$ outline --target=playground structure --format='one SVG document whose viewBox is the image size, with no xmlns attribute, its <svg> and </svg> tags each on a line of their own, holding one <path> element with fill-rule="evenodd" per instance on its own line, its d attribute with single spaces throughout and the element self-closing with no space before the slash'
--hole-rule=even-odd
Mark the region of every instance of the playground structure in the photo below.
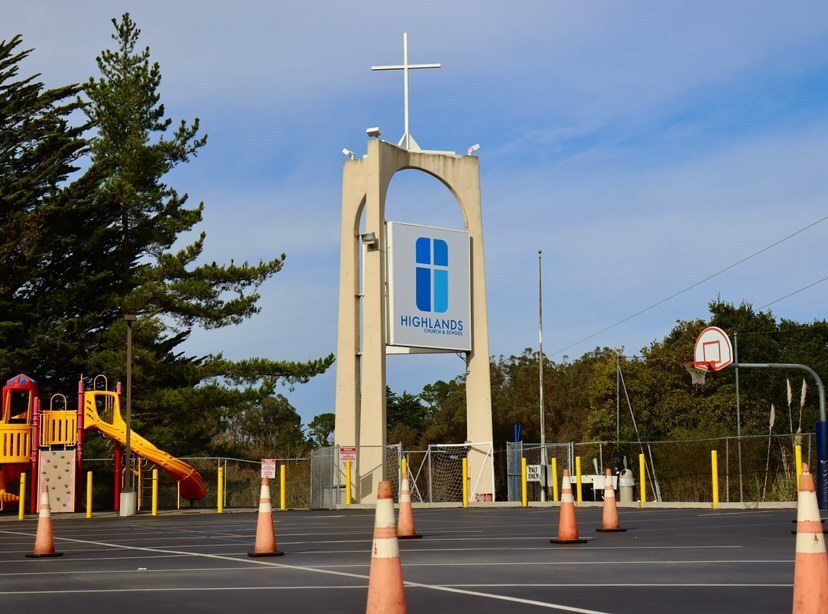
<svg viewBox="0 0 828 614">
<path fill-rule="evenodd" d="M 120 447 L 127 441 L 127 428 L 121 414 L 120 386 L 115 390 L 86 390 L 83 379 L 79 380 L 77 409 L 69 409 L 66 397 L 61 394 L 52 395 L 47 409 L 42 408 L 37 381 L 26 375 L 20 374 L 8 380 L 3 388 L 0 409 L 0 505 L 17 503 L 20 497 L 7 490 L 24 472 L 36 478 L 29 481 L 31 512 L 35 512 L 41 484 L 49 485 L 52 512 L 73 512 L 80 501 L 84 435 L 86 430 L 94 429 L 115 442 L 116 490 L 120 490 L 124 472 L 120 466 Z M 131 430 L 129 446 L 135 455 L 153 464 L 167 473 L 178 485 L 181 498 L 193 500 L 205 498 L 206 491 L 200 474 L 190 465 L 159 449 L 146 439 Z M 117 509 L 118 495 L 116 491 L 115 504 Z"/>
</svg>

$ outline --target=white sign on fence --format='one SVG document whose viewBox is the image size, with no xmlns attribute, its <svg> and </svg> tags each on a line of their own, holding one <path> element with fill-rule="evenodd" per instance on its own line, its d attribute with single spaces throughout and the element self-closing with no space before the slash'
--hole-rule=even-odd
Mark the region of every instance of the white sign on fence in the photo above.
<svg viewBox="0 0 828 614">
<path fill-rule="evenodd" d="M 543 480 L 541 478 L 543 469 L 541 465 L 527 465 L 527 482 L 540 482 Z"/>
<path fill-rule="evenodd" d="M 261 463 L 261 478 L 276 478 L 276 463 L 275 459 L 262 459 Z"/>
<path fill-rule="evenodd" d="M 339 453 L 340 457 L 339 461 L 340 465 L 340 469 L 343 474 L 345 473 L 345 469 L 346 461 L 350 460 L 351 462 L 352 470 L 356 460 L 357 454 L 357 450 L 356 446 L 350 446 L 346 447 L 340 446 L 339 449 Z"/>
</svg>

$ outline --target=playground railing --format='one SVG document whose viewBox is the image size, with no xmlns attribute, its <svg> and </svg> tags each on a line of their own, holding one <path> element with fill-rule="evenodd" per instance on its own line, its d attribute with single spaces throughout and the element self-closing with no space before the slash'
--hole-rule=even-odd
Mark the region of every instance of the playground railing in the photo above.
<svg viewBox="0 0 828 614">
<path fill-rule="evenodd" d="M 30 433 L 31 429 L 28 425 L 18 425 L 0 424 L 0 463 L 22 463 L 30 461 L 31 445 L 31 437 Z"/>
<path fill-rule="evenodd" d="M 52 410 L 42 412 L 41 417 L 40 446 L 68 445 L 75 445 L 77 442 L 77 412 L 61 410 L 59 411 Z"/>
</svg>

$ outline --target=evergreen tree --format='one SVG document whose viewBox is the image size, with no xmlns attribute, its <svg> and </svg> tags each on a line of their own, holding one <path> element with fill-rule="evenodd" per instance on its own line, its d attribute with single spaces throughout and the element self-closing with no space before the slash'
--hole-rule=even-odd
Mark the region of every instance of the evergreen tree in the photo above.
<svg viewBox="0 0 828 614">
<path fill-rule="evenodd" d="M 81 371 L 83 341 L 89 320 L 77 317 L 89 305 L 90 294 L 83 286 L 94 283 L 94 278 L 82 280 L 84 221 L 95 174 L 90 172 L 85 178 L 70 184 L 68 180 L 78 168 L 78 161 L 86 153 L 86 143 L 82 137 L 85 127 L 69 120 L 79 106 L 76 96 L 81 89 L 76 84 L 46 90 L 36 75 L 19 79 L 20 64 L 32 51 L 18 49 L 22 37 L 16 36 L 9 41 L 0 41 L 0 377 L 26 371 L 48 389 L 56 382 L 60 389 L 62 373 Z"/>
<path fill-rule="evenodd" d="M 121 377 L 124 371 L 124 313 L 131 312 L 138 316 L 134 326 L 135 370 L 133 397 L 138 424 L 150 438 L 173 451 L 202 452 L 223 427 L 222 417 L 239 406 L 259 402 L 271 395 L 279 381 L 294 384 L 325 370 L 333 362 L 333 355 L 304 364 L 260 358 L 232 362 L 218 354 L 199 357 L 186 357 L 179 347 L 189 336 L 193 327 L 214 328 L 237 324 L 258 312 L 259 286 L 282 268 L 285 256 L 256 264 L 197 264 L 206 238 L 203 232 L 189 245 L 173 249 L 177 240 L 202 220 L 203 203 L 189 208 L 186 196 L 164 183 L 164 176 L 179 164 L 189 161 L 207 141 L 201 136 L 198 118 L 190 123 L 182 120 L 174 131 L 160 99 L 161 72 L 158 63 L 151 63 L 149 48 L 138 50 L 139 29 L 127 13 L 113 21 L 115 48 L 103 51 L 96 61 L 102 77 L 87 81 L 85 110 L 97 134 L 91 139 L 92 163 L 90 172 L 101 179 L 94 201 L 93 234 L 100 248 L 94 274 L 109 281 L 106 291 L 99 296 L 101 335 L 89 359 L 90 368 Z"/>
</svg>

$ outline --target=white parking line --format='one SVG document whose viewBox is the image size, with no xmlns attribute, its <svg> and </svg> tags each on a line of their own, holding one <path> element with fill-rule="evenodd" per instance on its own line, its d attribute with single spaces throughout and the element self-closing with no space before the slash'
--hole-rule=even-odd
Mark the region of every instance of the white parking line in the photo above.
<svg viewBox="0 0 828 614">
<path fill-rule="evenodd" d="M 245 561 L 226 556 L 202 553 L 192 553 L 161 549 L 131 546 L 96 541 L 62 538 L 64 542 L 80 543 L 124 550 L 130 550 L 163 554 L 177 554 L 236 562 L 244 562 L 248 564 L 331 575 L 368 581 L 369 577 L 362 574 L 356 574 L 312 567 L 287 565 L 258 559 L 254 559 Z M 571 607 L 562 605 L 500 595 L 491 594 L 443 586 L 406 582 L 406 586 L 486 598 L 513 603 L 517 603 L 582 614 L 608 614 L 598 611 Z M 271 587 L 253 588 L 230 587 L 224 588 L 212 587 L 195 589 L 189 588 L 166 589 L 155 587 L 143 589 L 110 589 L 51 591 L 0 592 L 0 596 L 9 595 L 36 594 L 115 593 L 177 591 L 196 592 L 222 590 L 275 590 Z M 0 531 L 2 534 L 22 535 L 18 532 L 7 531 Z M 307 587 L 318 591 L 320 587 Z"/>
</svg>

